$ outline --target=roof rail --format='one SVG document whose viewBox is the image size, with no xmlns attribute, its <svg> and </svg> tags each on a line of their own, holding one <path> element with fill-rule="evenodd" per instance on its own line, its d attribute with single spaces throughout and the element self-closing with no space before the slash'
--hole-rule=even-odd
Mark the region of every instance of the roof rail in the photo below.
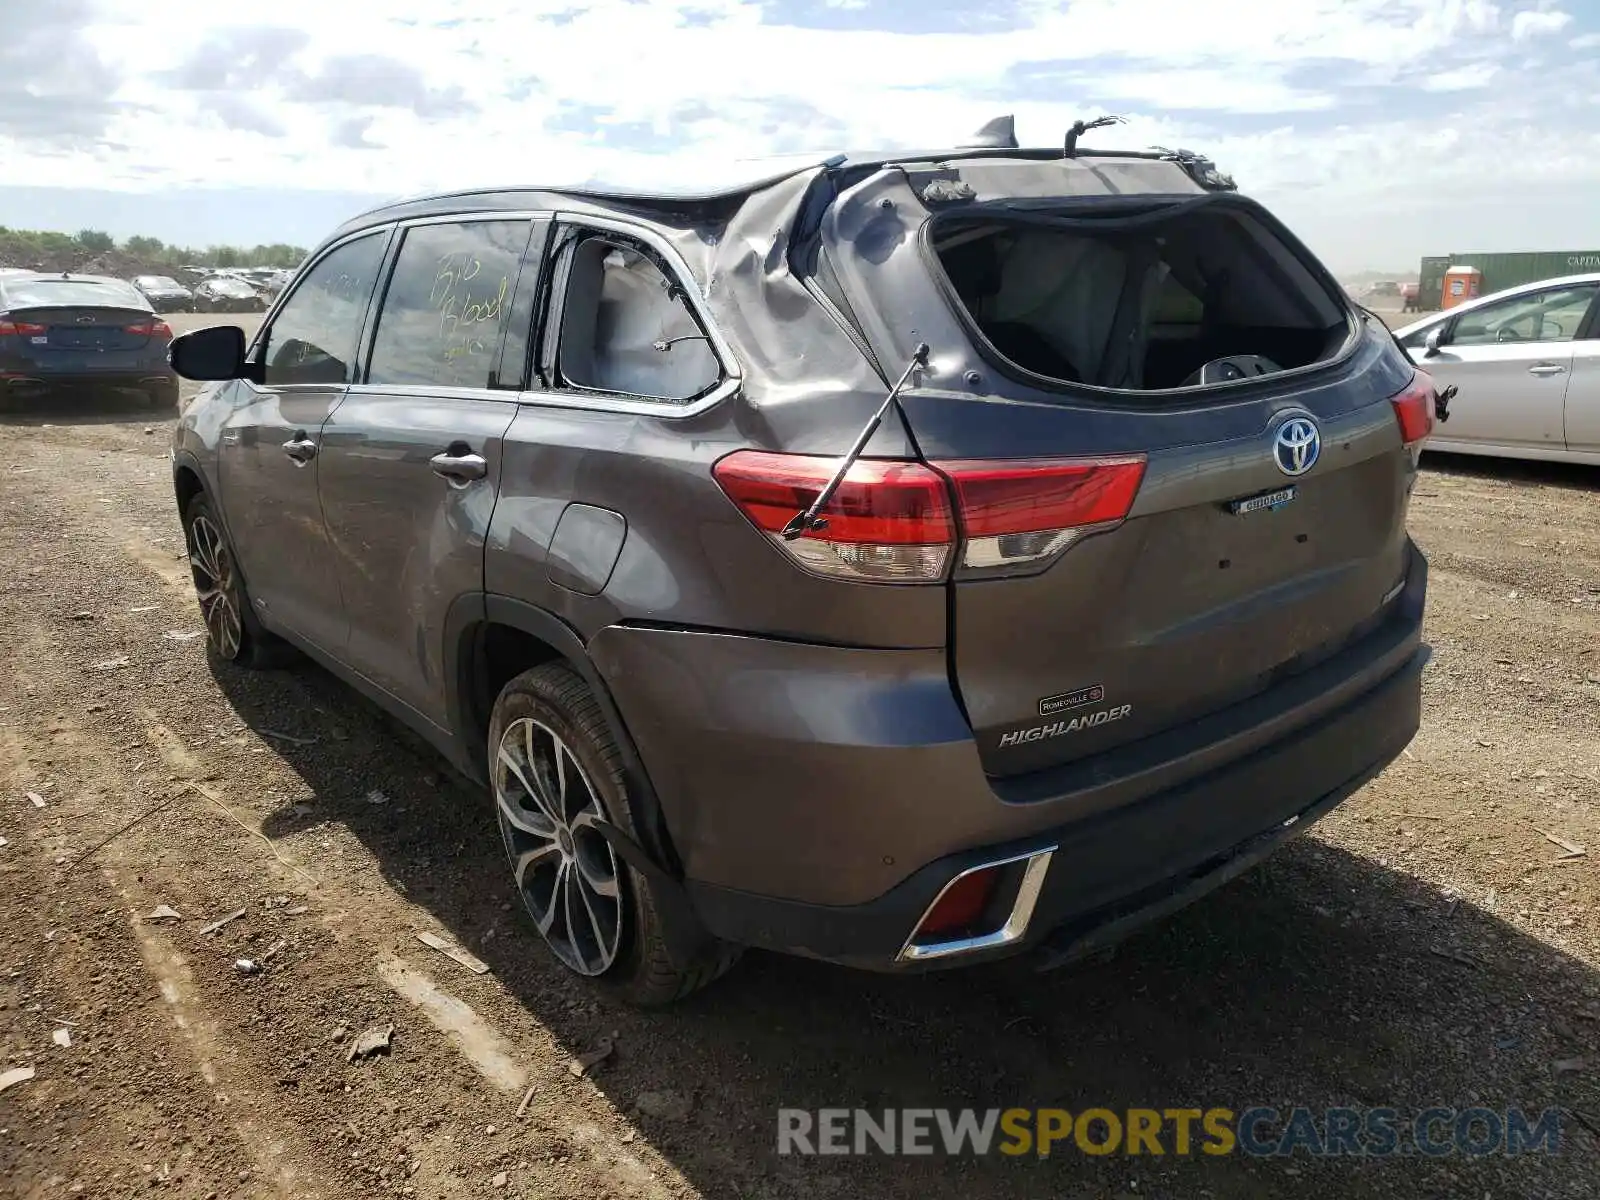
<svg viewBox="0 0 1600 1200">
<path fill-rule="evenodd" d="M 1175 162 L 1199 185 L 1209 190 L 1222 191 L 1237 191 L 1237 185 L 1232 176 L 1221 172 L 1212 160 L 1187 149 L 1173 150 L 1158 146 L 1150 148 L 1166 160 Z"/>
</svg>

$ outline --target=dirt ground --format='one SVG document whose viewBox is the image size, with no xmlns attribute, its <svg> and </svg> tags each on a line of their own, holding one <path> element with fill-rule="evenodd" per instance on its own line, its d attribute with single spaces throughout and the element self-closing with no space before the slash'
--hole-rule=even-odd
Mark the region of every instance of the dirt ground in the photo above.
<svg viewBox="0 0 1600 1200">
<path fill-rule="evenodd" d="M 1413 530 L 1432 562 L 1424 727 L 1401 761 L 1258 871 L 1092 964 L 1040 977 L 1014 966 L 900 980 L 752 953 L 728 979 L 679 1008 L 649 1015 L 603 1007 L 556 969 L 512 899 L 489 806 L 407 733 L 317 668 L 248 675 L 209 661 L 182 551 L 165 457 L 171 428 L 134 411 L 8 418 L 0 498 L 0 1070 L 31 1065 L 36 1075 L 0 1094 L 0 1193 L 17 1197 L 439 1197 L 1038 1198 L 1591 1198 L 1600 1192 L 1600 472 L 1430 457 L 1413 506 Z M 777 1108 L 947 1106 L 1245 1107 L 1260 1105 L 1566 1109 L 1559 1155 L 1345 1160 L 1055 1155 L 1046 1160 L 778 1157 Z M 477 975 L 417 940 L 424 931 L 466 947 L 490 968 Z M 347 1062 L 354 1037 L 392 1023 L 390 1053 Z M 582 1078 L 568 1063 L 611 1040 L 615 1052 Z M 131 819 L 162 803 L 157 813 L 96 848 Z"/>
</svg>

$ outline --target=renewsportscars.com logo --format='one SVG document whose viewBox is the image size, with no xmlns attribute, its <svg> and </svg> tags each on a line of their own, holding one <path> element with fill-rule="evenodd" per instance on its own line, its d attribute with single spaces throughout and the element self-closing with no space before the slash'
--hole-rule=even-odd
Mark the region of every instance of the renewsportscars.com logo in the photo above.
<svg viewBox="0 0 1600 1200">
<path fill-rule="evenodd" d="M 1371 1157 L 1523 1155 L 1559 1153 L 1560 1110 L 1546 1110 L 1533 1117 L 1519 1109 L 1434 1107 L 1408 1116 L 1393 1108 L 1248 1108 L 1238 1112 L 1228 1108 L 1113 1109 L 1093 1107 L 1076 1112 L 1058 1108 L 962 1109 L 779 1109 L 777 1150 L 780 1155 L 989 1155 L 1048 1157 L 1054 1153 L 1143 1156 L 1244 1155 L 1255 1157 Z"/>
</svg>

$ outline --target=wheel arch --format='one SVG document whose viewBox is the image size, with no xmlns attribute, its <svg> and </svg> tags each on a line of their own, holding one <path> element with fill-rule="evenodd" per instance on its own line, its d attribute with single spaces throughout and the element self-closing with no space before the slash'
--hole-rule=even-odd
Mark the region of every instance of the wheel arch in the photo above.
<svg viewBox="0 0 1600 1200">
<path fill-rule="evenodd" d="M 180 525 L 186 526 L 187 507 L 197 495 L 206 495 L 209 499 L 213 514 L 220 523 L 224 534 L 232 545 L 232 533 L 229 519 L 219 490 L 193 453 L 187 450 L 178 450 L 173 455 L 173 484 Z M 236 568 L 248 589 L 249 571 L 247 565 L 236 555 Z"/>
<path fill-rule="evenodd" d="M 181 519 L 189 504 L 195 496 L 203 492 L 214 494 L 213 490 L 209 487 L 204 474 L 199 464 L 187 451 L 174 454 L 173 465 L 173 485 L 179 513 Z"/>
<path fill-rule="evenodd" d="M 462 766 L 476 781 L 487 783 L 484 759 L 493 705 L 503 685 L 522 671 L 549 661 L 562 661 L 578 673 L 595 697 L 622 754 L 640 849 L 659 867 L 674 878 L 681 878 L 681 866 L 657 795 L 635 743 L 607 686 L 576 631 L 558 616 L 526 602 L 495 594 L 460 597 L 449 610 L 445 629 L 444 665 L 449 686 L 448 718 L 464 751 Z"/>
</svg>

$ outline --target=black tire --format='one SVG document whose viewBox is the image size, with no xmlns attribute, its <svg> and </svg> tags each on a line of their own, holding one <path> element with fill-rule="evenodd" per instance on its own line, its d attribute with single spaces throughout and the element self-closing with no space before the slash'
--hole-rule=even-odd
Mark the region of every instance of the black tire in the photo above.
<svg viewBox="0 0 1600 1200">
<path fill-rule="evenodd" d="M 148 408 L 166 411 L 176 410 L 179 406 L 179 387 L 175 382 L 171 384 L 148 388 L 145 392 L 145 397 Z"/>
<path fill-rule="evenodd" d="M 246 669 L 270 669 L 288 665 L 299 656 L 286 642 L 265 630 L 255 615 L 224 528 L 204 492 L 189 500 L 183 515 L 185 537 L 210 652 L 222 660 Z M 226 613 L 207 603 L 206 596 L 213 591 L 237 616 L 236 626 L 226 624 Z"/>
<path fill-rule="evenodd" d="M 508 729 L 542 727 L 559 738 L 581 769 L 583 784 L 607 821 L 637 840 L 624 762 L 611 728 L 588 686 L 569 665 L 548 663 L 520 674 L 506 685 L 495 702 L 488 739 L 489 773 L 502 835 L 514 865 L 519 853 L 513 839 L 536 845 L 539 835 L 508 825 L 500 783 L 507 776 L 498 754 Z M 539 930 L 547 946 L 562 965 L 614 999 L 642 1008 L 670 1004 L 710 984 L 733 966 L 742 952 L 738 947 L 715 943 L 692 962 L 677 962 L 669 949 L 659 905 L 649 880 L 610 851 L 602 844 L 584 843 L 608 858 L 612 875 L 618 885 L 616 949 L 609 964 L 598 970 L 604 952 L 582 969 L 568 960 L 574 940 L 563 953 L 560 939 Z M 538 884 L 513 883 L 532 921 L 540 926 Z M 578 866 L 580 833 L 569 835 L 573 880 L 582 874 Z M 558 873 L 551 895 L 551 905 L 562 878 Z M 537 815 L 532 808 L 522 807 L 522 816 Z M 593 908 L 588 921 L 597 929 Z"/>
</svg>

